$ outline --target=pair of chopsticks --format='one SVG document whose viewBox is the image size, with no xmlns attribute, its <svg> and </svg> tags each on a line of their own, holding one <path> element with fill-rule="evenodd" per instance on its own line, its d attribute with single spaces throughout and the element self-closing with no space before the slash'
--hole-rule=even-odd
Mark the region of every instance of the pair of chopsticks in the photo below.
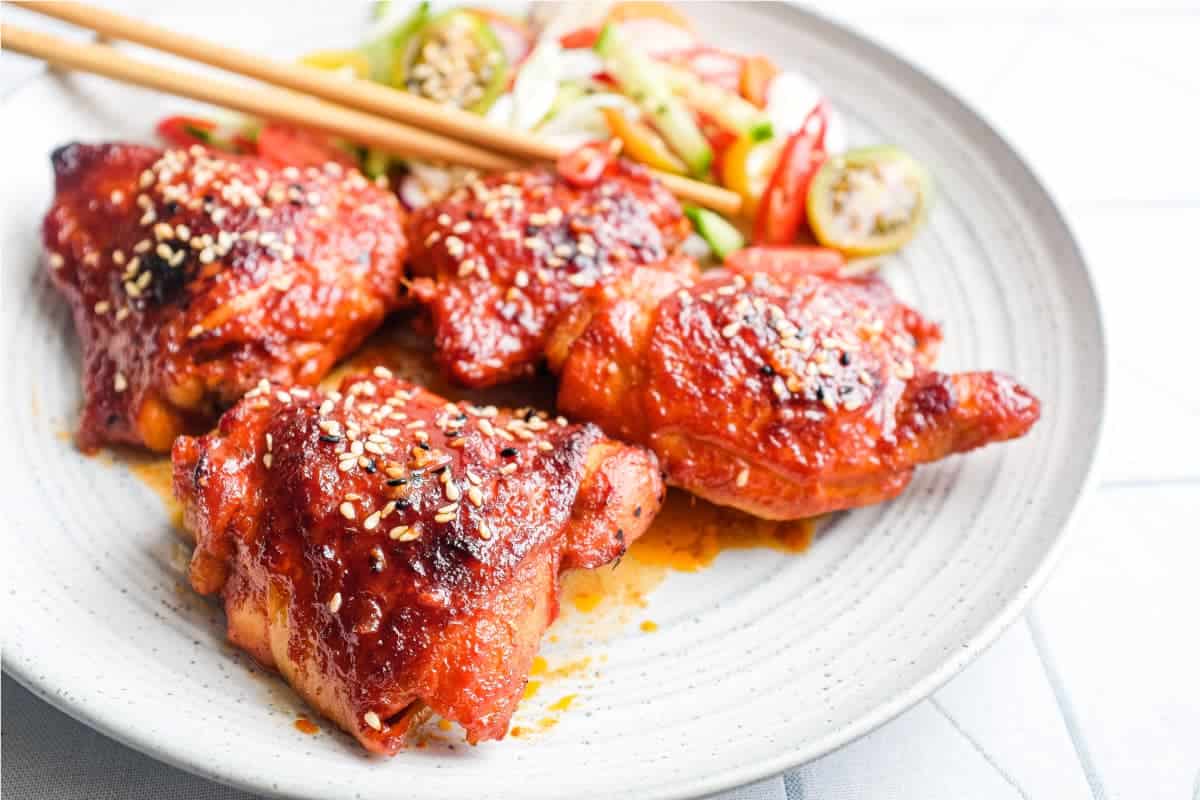
<svg viewBox="0 0 1200 800">
<path fill-rule="evenodd" d="M 101 75 L 115 80 L 214 104 L 257 116 L 309 128 L 403 156 L 461 165 L 485 171 L 510 169 L 524 163 L 557 159 L 564 150 L 532 135 L 491 123 L 472 113 L 443 105 L 367 80 L 347 78 L 304 65 L 279 62 L 151 25 L 113 12 L 79 3 L 18 0 L 14 5 L 91 30 L 106 38 L 132 42 L 264 82 L 268 87 L 245 86 L 199 76 L 130 58 L 103 44 L 80 44 L 6 24 L 0 25 L 0 44 L 5 49 L 35 57 L 57 66 Z M 742 203 L 738 195 L 720 187 L 668 173 L 655 174 L 679 198 L 731 216 L 737 214 Z"/>
</svg>

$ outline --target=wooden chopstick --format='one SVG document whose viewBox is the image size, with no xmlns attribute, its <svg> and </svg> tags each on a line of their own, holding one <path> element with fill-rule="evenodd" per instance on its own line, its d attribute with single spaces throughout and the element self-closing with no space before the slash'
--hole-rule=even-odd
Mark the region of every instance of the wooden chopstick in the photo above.
<svg viewBox="0 0 1200 800">
<path fill-rule="evenodd" d="M 554 160 L 563 154 L 563 149 L 534 135 L 517 131 L 488 121 L 475 114 L 366 80 L 345 78 L 313 67 L 276 61 L 149 24 L 121 14 L 75 2 L 47 2 L 43 0 L 21 0 L 15 4 L 35 12 L 86 28 L 110 38 L 125 40 L 316 97 L 357 110 L 384 117 L 523 160 Z M 659 172 L 655 174 L 676 196 L 733 216 L 740 211 L 741 199 L 737 194 L 720 187 L 676 175 Z"/>
<path fill-rule="evenodd" d="M 303 126 L 398 154 L 463 165 L 482 170 L 503 170 L 518 166 L 518 162 L 498 154 L 359 111 L 345 108 L 284 90 L 243 86 L 174 70 L 127 57 L 104 45 L 76 43 L 2 23 L 0 27 L 0 39 L 5 49 L 39 58 L 56 65 L 93 73 L 120 81 L 206 102 L 267 118 Z"/>
</svg>

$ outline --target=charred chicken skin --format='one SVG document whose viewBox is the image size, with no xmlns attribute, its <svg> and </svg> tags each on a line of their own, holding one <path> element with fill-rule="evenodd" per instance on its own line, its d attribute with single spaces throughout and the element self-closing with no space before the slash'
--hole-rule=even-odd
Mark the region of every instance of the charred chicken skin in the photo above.
<svg viewBox="0 0 1200 800">
<path fill-rule="evenodd" d="M 564 310 L 576 304 L 586 289 L 619 280 L 636 267 L 661 263 L 683 274 L 695 274 L 694 261 L 674 253 L 691 228 L 674 197 L 639 165 L 613 160 L 595 185 L 583 188 L 572 185 L 548 167 L 512 172 L 479 179 L 413 214 L 409 227 L 415 295 L 431 310 L 440 364 L 453 380 L 468 387 L 485 387 L 531 374 L 541 363 L 549 329 Z"/>
<path fill-rule="evenodd" d="M 224 597 L 230 640 L 282 675 L 312 704 L 374 752 L 392 754 L 404 745 L 406 733 L 428 708 L 462 725 L 470 742 L 504 737 L 544 631 L 557 613 L 558 574 L 565 569 L 596 567 L 620 556 L 656 515 L 664 490 L 653 453 L 608 439 L 594 424 L 577 425 L 528 410 L 508 411 L 451 403 L 377 368 L 374 373 L 349 376 L 336 393 L 261 384 L 222 417 L 217 432 L 198 438 L 180 437 L 173 450 L 175 492 L 185 504 L 187 525 L 198 540 L 189 575 L 195 590 Z"/>
<path fill-rule="evenodd" d="M 128 144 L 68 145 L 52 154 L 57 194 L 42 228 L 52 282 L 69 301 L 83 346 L 84 401 L 78 441 L 86 449 L 105 443 L 127 443 L 165 452 L 179 433 L 203 431 L 262 375 L 290 384 L 314 384 L 335 361 L 355 348 L 399 301 L 406 250 L 401 211 L 394 196 L 368 183 L 362 175 L 332 163 L 322 168 L 280 168 L 248 159 L 226 158 L 200 148 L 167 151 Z"/>
<path fill-rule="evenodd" d="M 879 502 L 897 496 L 909 483 L 917 465 L 1025 434 L 1039 417 L 1039 401 L 1011 378 L 990 371 L 947 375 L 931 369 L 941 337 L 937 327 L 897 300 L 879 277 L 838 278 L 809 275 L 742 275 L 717 269 L 694 283 L 658 270 L 639 270 L 619 285 L 597 290 L 563 318 L 547 346 L 551 369 L 560 375 L 558 406 L 562 413 L 598 423 L 612 436 L 652 447 L 670 482 L 709 500 L 770 519 L 800 518 Z"/>
</svg>

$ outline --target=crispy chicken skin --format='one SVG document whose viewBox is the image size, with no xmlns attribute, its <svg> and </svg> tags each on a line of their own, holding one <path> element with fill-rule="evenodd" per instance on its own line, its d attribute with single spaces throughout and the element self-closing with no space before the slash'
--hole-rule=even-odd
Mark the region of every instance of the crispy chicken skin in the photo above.
<svg viewBox="0 0 1200 800">
<path fill-rule="evenodd" d="M 185 523 L 198 539 L 189 577 L 197 592 L 223 595 L 230 639 L 265 665 L 276 669 L 312 704 L 374 752 L 392 754 L 403 747 L 408 729 L 429 709 L 464 726 L 470 742 L 503 737 L 521 695 L 542 634 L 557 613 L 558 574 L 568 568 L 599 566 L 620 556 L 656 515 L 665 492 L 653 453 L 607 439 L 595 425 L 575 425 L 531 411 L 504 411 L 448 402 L 377 367 L 374 373 L 349 376 L 336 394 L 262 383 L 222 417 L 217 432 L 198 438 L 180 437 L 173 448 L 175 494 L 186 504 Z"/>
<path fill-rule="evenodd" d="M 612 436 L 652 447 L 662 463 L 669 482 L 711 501 L 770 519 L 801 518 L 878 502 L 897 496 L 910 482 L 915 466 L 1026 433 L 1039 417 L 1039 401 L 1011 378 L 991 371 L 947 375 L 931 369 L 941 337 L 937 327 L 897 300 L 879 277 L 824 278 L 808 275 L 744 276 L 717 269 L 694 283 L 657 270 L 639 270 L 618 286 L 599 289 L 563 317 L 546 348 L 551 369 L 560 375 L 558 406 L 562 413 L 598 423 Z"/>
<path fill-rule="evenodd" d="M 406 245 L 397 199 L 341 166 L 282 169 L 249 159 L 226 158 L 199 148 L 167 151 L 129 144 L 69 144 L 52 153 L 57 195 L 42 227 L 52 282 L 72 306 L 76 328 L 83 342 L 84 403 L 77 441 L 87 450 L 103 443 L 127 443 L 165 452 L 179 433 L 204 431 L 220 412 L 264 375 L 286 383 L 313 384 L 342 356 L 354 349 L 399 301 Z"/>
<path fill-rule="evenodd" d="M 461 187 L 439 202 L 414 212 L 410 222 L 414 295 L 431 310 L 440 365 L 455 382 L 472 387 L 485 387 L 530 374 L 540 365 L 547 334 L 561 311 L 576 304 L 586 288 L 620 279 L 637 266 L 661 263 L 683 274 L 695 274 L 695 262 L 674 252 L 691 229 L 676 199 L 641 166 L 615 160 L 595 187 L 575 188 L 547 167 L 490 176 Z"/>
</svg>

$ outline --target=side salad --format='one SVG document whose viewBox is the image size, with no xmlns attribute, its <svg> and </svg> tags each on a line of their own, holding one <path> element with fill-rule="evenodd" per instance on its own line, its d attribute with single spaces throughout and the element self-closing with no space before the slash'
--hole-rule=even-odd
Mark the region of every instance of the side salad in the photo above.
<svg viewBox="0 0 1200 800">
<path fill-rule="evenodd" d="M 851 257 L 880 255 L 900 248 L 916 233 L 930 203 L 930 182 L 924 169 L 902 150 L 887 145 L 847 150 L 843 124 L 826 97 L 805 75 L 780 69 L 765 55 L 738 53 L 704 42 L 687 16 L 665 2 L 537 2 L 520 18 L 483 7 L 464 6 L 435 9 L 430 3 L 378 2 L 374 20 L 360 48 L 314 52 L 301 60 L 309 66 L 383 84 L 482 115 L 493 122 L 530 132 L 569 149 L 616 140 L 626 157 L 660 170 L 716 183 L 741 195 L 743 218 L 731 221 L 703 208 L 687 209 L 699 234 L 718 261 L 751 243 L 779 248 L 818 244 Z M 281 124 L 239 118 L 224 122 L 176 115 L 159 123 L 159 134 L 174 145 L 198 144 L 294 165 L 316 164 L 334 159 L 394 185 L 402 201 L 411 208 L 433 201 L 463 178 L 467 170 L 415 161 Z"/>
</svg>

